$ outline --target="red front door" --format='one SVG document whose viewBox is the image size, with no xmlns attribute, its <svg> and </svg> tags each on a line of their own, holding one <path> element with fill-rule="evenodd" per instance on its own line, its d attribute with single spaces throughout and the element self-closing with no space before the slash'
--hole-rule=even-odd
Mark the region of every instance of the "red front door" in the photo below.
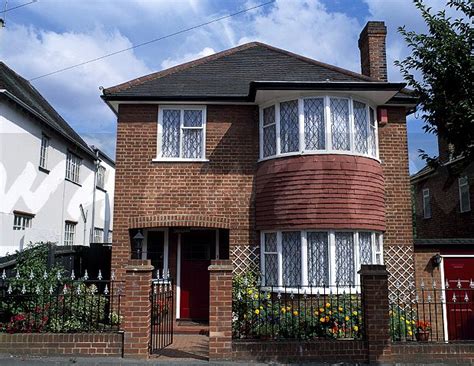
<svg viewBox="0 0 474 366">
<path fill-rule="evenodd" d="M 206 322 L 209 318 L 209 273 L 208 268 L 210 264 L 211 253 L 211 249 L 213 242 L 213 232 L 205 231 L 193 231 L 189 233 L 183 233 L 181 239 L 181 286 L 180 309 L 180 319 L 205 320 Z"/>
<path fill-rule="evenodd" d="M 471 284 L 474 279 L 474 258 L 462 257 L 444 258 L 444 264 L 445 280 L 448 286 L 446 290 L 447 317 L 448 327 L 448 332 L 449 340 L 474 340 L 474 289 L 471 288 Z"/>
</svg>

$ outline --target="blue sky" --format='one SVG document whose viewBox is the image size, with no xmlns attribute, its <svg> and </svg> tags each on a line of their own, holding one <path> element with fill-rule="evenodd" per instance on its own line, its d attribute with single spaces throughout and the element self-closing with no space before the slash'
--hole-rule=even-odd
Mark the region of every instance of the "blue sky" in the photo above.
<svg viewBox="0 0 474 366">
<path fill-rule="evenodd" d="M 410 0 L 277 0 L 275 3 L 239 16 L 133 50 L 84 66 L 34 81 L 34 85 L 75 129 L 90 143 L 97 145 L 114 157 L 116 118 L 100 99 L 99 86 L 111 86 L 133 78 L 251 41 L 260 41 L 360 73 L 359 54 L 357 46 L 358 35 L 367 20 L 384 20 L 388 28 L 387 49 L 389 80 L 400 81 L 401 77 L 392 61 L 406 57 L 408 50 L 396 30 L 401 24 L 418 31 L 424 30 L 424 23 Z M 35 3 L 7 13 L 6 28 L 0 29 L 0 58 L 19 73 L 28 79 L 155 38 L 261 3 L 267 0 L 62 0 L 40 0 Z M 425 134 L 421 129 L 422 121 L 411 115 L 408 122 L 410 167 L 412 173 L 424 166 L 418 155 L 418 149 L 424 149 L 433 154 L 438 154 L 435 136 Z M 442 9 L 445 0 L 428 0 L 433 9 Z M 13 7 L 29 0 L 8 0 L 8 6 Z M 6 0 L 0 0 L 1 10 Z"/>
</svg>

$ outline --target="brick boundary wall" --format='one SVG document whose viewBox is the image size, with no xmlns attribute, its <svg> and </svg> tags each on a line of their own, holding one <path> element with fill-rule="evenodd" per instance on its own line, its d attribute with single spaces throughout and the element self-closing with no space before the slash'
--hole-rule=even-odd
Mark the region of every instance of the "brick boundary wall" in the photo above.
<svg viewBox="0 0 474 366">
<path fill-rule="evenodd" d="M 342 340 L 338 341 L 328 340 L 302 341 L 256 341 L 234 340 L 232 343 L 232 358 L 236 361 L 269 362 L 299 362 L 297 363 L 312 362 L 339 363 L 343 362 L 352 363 L 367 363 L 368 359 L 368 353 L 366 341 L 360 341 Z"/>
<path fill-rule="evenodd" d="M 121 357 L 123 349 L 123 333 L 118 332 L 116 333 L 77 333 L 73 334 L 61 333 L 44 333 L 28 334 L 24 333 L 18 334 L 8 334 L 4 333 L 0 334 L 0 354 L 23 355 L 60 356 L 66 355 L 89 356 L 100 356 Z"/>
<path fill-rule="evenodd" d="M 436 363 L 462 365 L 474 365 L 474 343 L 454 343 L 450 344 L 438 343 L 432 343 L 408 342 L 403 344 L 392 343 L 392 355 L 394 362 L 401 363 L 408 363 L 423 364 Z"/>
</svg>

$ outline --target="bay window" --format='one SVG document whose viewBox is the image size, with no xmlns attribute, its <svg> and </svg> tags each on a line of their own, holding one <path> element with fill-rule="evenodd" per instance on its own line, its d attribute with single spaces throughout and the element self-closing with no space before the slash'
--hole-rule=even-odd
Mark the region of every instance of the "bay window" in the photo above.
<svg viewBox="0 0 474 366">
<path fill-rule="evenodd" d="M 294 154 L 329 153 L 344 153 L 378 158 L 377 137 L 377 126 L 374 109 L 366 103 L 349 97 L 323 96 L 315 96 L 274 103 L 261 109 L 260 138 L 260 158 L 263 159 Z"/>
<path fill-rule="evenodd" d="M 261 266 L 263 286 L 288 287 L 308 286 L 319 287 L 326 287 L 335 285 L 343 287 L 352 287 L 358 284 L 357 272 L 362 264 L 382 264 L 382 239 L 381 234 L 375 232 L 355 231 L 307 230 L 303 231 L 275 231 L 262 233 L 261 240 Z"/>
<path fill-rule="evenodd" d="M 197 106 L 161 106 L 159 111 L 158 130 L 158 153 L 157 160 L 205 160 L 205 107 Z"/>
</svg>

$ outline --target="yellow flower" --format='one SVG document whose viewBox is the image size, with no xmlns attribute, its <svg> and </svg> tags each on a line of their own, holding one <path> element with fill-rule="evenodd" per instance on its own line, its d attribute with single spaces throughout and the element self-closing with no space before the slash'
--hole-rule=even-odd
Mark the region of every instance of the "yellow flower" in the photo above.
<svg viewBox="0 0 474 366">
<path fill-rule="evenodd" d="M 413 335 L 413 332 L 412 331 L 408 331 L 408 335 L 411 336 Z"/>
<path fill-rule="evenodd" d="M 327 316 L 325 317 L 326 321 L 329 321 L 330 317 L 329 319 L 329 316 Z"/>
<path fill-rule="evenodd" d="M 259 315 L 260 311 L 259 309 L 256 309 L 255 312 L 256 315 Z"/>
<path fill-rule="evenodd" d="M 314 315 L 317 316 L 319 315 L 319 313 L 316 309 L 316 311 L 314 311 Z"/>
<path fill-rule="evenodd" d="M 323 317 L 321 317 L 320 320 L 321 323 L 324 323 L 325 322 L 325 318 Z"/>
<path fill-rule="evenodd" d="M 271 295 L 269 294 L 267 294 L 267 299 L 270 299 L 271 297 Z"/>
<path fill-rule="evenodd" d="M 357 325 L 356 324 L 353 328 L 355 332 L 356 330 L 356 333 L 359 329 Z"/>
<path fill-rule="evenodd" d="M 391 309 L 389 312 L 389 315 L 392 315 L 393 313 Z"/>
<path fill-rule="evenodd" d="M 339 312 L 343 312 L 343 308 L 341 307 L 338 308 Z"/>
<path fill-rule="evenodd" d="M 258 294 L 255 294 L 254 297 L 256 299 L 260 298 L 259 297 Z"/>
<path fill-rule="evenodd" d="M 331 315 L 332 315 L 332 311 L 329 311 L 328 314 Z"/>
<path fill-rule="evenodd" d="M 403 322 L 405 319 L 402 315 L 400 318 Z"/>
<path fill-rule="evenodd" d="M 252 293 L 254 292 L 250 289 L 246 292 L 250 295 L 254 294 Z"/>
<path fill-rule="evenodd" d="M 293 311 L 293 315 L 296 316 L 298 316 L 298 311 L 294 310 L 296 311 Z"/>
<path fill-rule="evenodd" d="M 260 309 L 263 310 L 263 306 L 261 304 Z"/>
<path fill-rule="evenodd" d="M 330 303 L 326 303 L 326 308 L 328 308 L 332 305 Z"/>
<path fill-rule="evenodd" d="M 408 320 L 406 320 L 406 324 L 409 325 L 410 323 L 410 321 Z"/>
<path fill-rule="evenodd" d="M 324 312 L 324 308 L 320 308 L 319 310 L 322 314 Z"/>
<path fill-rule="evenodd" d="M 349 321 L 350 317 L 349 319 L 349 316 L 345 316 L 345 320 L 348 321 Z"/>
<path fill-rule="evenodd" d="M 287 306 L 287 311 L 290 311 L 291 310 L 291 306 Z"/>
<path fill-rule="evenodd" d="M 282 307 L 281 310 L 283 314 L 286 313 L 286 308 L 284 307 Z"/>
<path fill-rule="evenodd" d="M 356 316 L 357 316 L 358 312 L 357 314 L 357 311 L 353 311 L 353 315 Z"/>
<path fill-rule="evenodd" d="M 409 326 L 407 327 L 408 331 L 411 331 L 412 330 L 411 326 Z"/>
<path fill-rule="evenodd" d="M 413 320 L 412 319 L 412 324 L 415 325 L 417 323 Z"/>
</svg>

